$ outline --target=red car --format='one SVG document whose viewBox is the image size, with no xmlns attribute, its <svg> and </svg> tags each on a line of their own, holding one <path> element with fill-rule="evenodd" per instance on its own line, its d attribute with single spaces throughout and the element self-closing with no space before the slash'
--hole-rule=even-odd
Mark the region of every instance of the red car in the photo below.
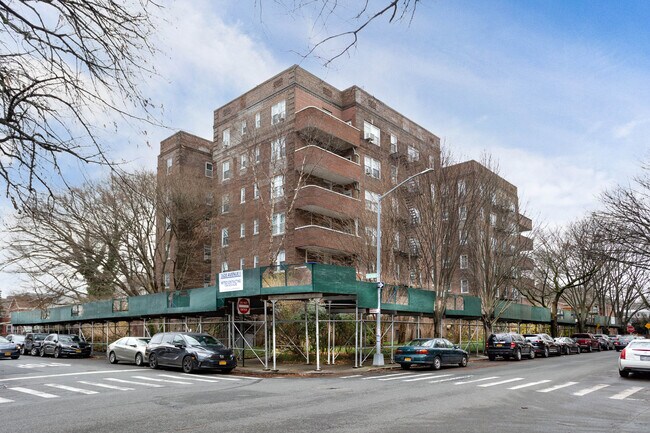
<svg viewBox="0 0 650 433">
<path fill-rule="evenodd" d="M 593 350 L 602 351 L 599 339 L 595 338 L 593 334 L 587 333 L 576 333 L 571 336 L 572 340 L 573 338 L 578 344 L 582 352 L 586 351 L 591 353 Z"/>
</svg>

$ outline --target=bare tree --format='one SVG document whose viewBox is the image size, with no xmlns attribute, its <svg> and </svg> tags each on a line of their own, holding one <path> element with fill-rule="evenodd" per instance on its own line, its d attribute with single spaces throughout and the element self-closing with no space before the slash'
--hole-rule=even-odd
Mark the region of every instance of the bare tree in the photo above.
<svg viewBox="0 0 650 433">
<path fill-rule="evenodd" d="M 152 102 L 142 94 L 137 85 L 142 75 L 153 73 L 153 67 L 148 60 L 155 48 L 149 42 L 154 29 L 150 17 L 157 5 L 152 1 L 90 0 L 81 2 L 72 0 L 30 1 L 2 0 L 0 4 L 2 47 L 0 66 L 0 175 L 5 185 L 5 193 L 16 207 L 41 188 L 50 189 L 50 173 L 61 174 L 60 160 L 71 157 L 83 162 L 113 166 L 98 139 L 100 129 L 105 129 L 107 120 L 101 121 L 101 116 L 116 116 L 131 120 L 152 120 Z"/>
</svg>

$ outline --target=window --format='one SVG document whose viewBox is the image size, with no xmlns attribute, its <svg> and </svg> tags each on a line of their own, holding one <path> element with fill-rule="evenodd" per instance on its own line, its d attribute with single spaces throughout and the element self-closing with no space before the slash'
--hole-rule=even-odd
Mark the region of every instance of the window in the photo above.
<svg viewBox="0 0 650 433">
<path fill-rule="evenodd" d="M 275 213 L 277 214 L 273 214 L 272 221 L 272 236 L 284 234 L 285 232 L 285 213 Z"/>
<path fill-rule="evenodd" d="M 419 224 L 421 221 L 420 213 L 418 209 L 413 207 L 412 207 L 408 209 L 411 220 L 411 223 L 415 225 Z"/>
<path fill-rule="evenodd" d="M 461 255 L 460 258 L 460 269 L 467 269 L 468 267 L 468 256 L 466 255 Z"/>
<path fill-rule="evenodd" d="M 449 211 L 447 209 L 443 209 L 442 214 L 442 219 L 443 221 L 447 221 L 449 218 Z"/>
<path fill-rule="evenodd" d="M 461 206 L 459 209 L 459 218 L 461 221 L 465 221 L 467 218 L 467 207 L 465 206 Z"/>
<path fill-rule="evenodd" d="M 272 180 L 271 195 L 271 200 L 276 199 L 284 196 L 284 176 L 282 175 L 277 175 L 279 176 L 275 176 Z"/>
<path fill-rule="evenodd" d="M 76 317 L 77 317 L 83 314 L 83 305 L 73 305 L 71 308 L 71 316 Z"/>
<path fill-rule="evenodd" d="M 261 126 L 261 112 L 260 114 L 259 112 L 255 114 L 255 128 L 260 128 Z"/>
<path fill-rule="evenodd" d="M 211 259 L 211 246 L 209 245 L 205 245 L 203 246 L 204 250 L 204 261 L 210 261 Z"/>
<path fill-rule="evenodd" d="M 223 147 L 229 147 L 230 145 L 230 129 L 228 128 L 226 129 L 224 129 L 222 135 L 222 141 Z"/>
<path fill-rule="evenodd" d="M 271 141 L 271 161 L 277 161 L 285 157 L 286 148 L 285 143 L 285 137 Z"/>
<path fill-rule="evenodd" d="M 393 134 L 390 134 L 390 153 L 397 153 L 398 151 L 397 137 Z"/>
<path fill-rule="evenodd" d="M 364 138 L 375 145 L 380 146 L 380 129 L 370 123 L 364 121 Z"/>
<path fill-rule="evenodd" d="M 253 257 L 253 266 L 254 268 L 258 267 L 259 263 L 259 258 L 257 255 Z"/>
<path fill-rule="evenodd" d="M 245 264 L 245 260 L 244 258 L 240 258 L 239 265 L 239 269 L 242 269 L 243 271 Z"/>
<path fill-rule="evenodd" d="M 366 243 L 372 246 L 376 246 L 377 244 L 377 231 L 375 227 L 365 227 L 366 237 L 367 238 Z"/>
<path fill-rule="evenodd" d="M 460 282 L 460 292 L 461 294 L 465 294 L 469 293 L 469 281 L 465 279 L 461 279 Z"/>
<path fill-rule="evenodd" d="M 490 224 L 493 228 L 494 227 L 497 225 L 497 215 L 494 213 L 490 213 Z"/>
<path fill-rule="evenodd" d="M 164 288 L 168 289 L 170 288 L 171 276 L 168 272 L 164 274 L 163 285 L 164 283 Z"/>
<path fill-rule="evenodd" d="M 407 149 L 407 158 L 408 162 L 412 162 L 420 160 L 419 159 L 419 152 L 416 148 L 409 145 Z"/>
<path fill-rule="evenodd" d="M 366 190 L 365 193 L 365 205 L 366 209 L 373 212 L 377 212 L 378 208 L 379 200 L 380 197 L 379 194 Z"/>
<path fill-rule="evenodd" d="M 253 222 L 253 235 L 258 235 L 259 233 L 259 220 L 257 219 L 256 218 Z"/>
<path fill-rule="evenodd" d="M 129 302 L 128 298 L 119 298 L 117 299 L 113 299 L 113 312 L 123 311 L 129 311 Z"/>
<path fill-rule="evenodd" d="M 245 236 L 245 223 L 241 223 L 240 226 L 240 238 L 244 238 Z"/>
<path fill-rule="evenodd" d="M 261 160 L 261 153 L 260 148 L 258 145 L 254 150 L 254 156 L 255 164 L 258 164 Z"/>
<path fill-rule="evenodd" d="M 459 230 L 459 241 L 460 245 L 466 245 L 467 243 L 467 232 L 468 231 L 460 229 L 462 230 Z"/>
<path fill-rule="evenodd" d="M 463 180 L 459 180 L 457 183 L 458 195 L 461 196 L 465 195 L 466 193 L 466 182 Z"/>
<path fill-rule="evenodd" d="M 257 183 L 256 183 L 252 186 L 254 186 L 253 198 L 256 199 L 260 198 L 259 197 L 259 189 Z"/>
<path fill-rule="evenodd" d="M 240 203 L 245 203 L 246 199 L 246 189 L 245 187 L 241 187 L 240 190 Z"/>
<path fill-rule="evenodd" d="M 204 173 L 206 177 L 212 178 L 213 176 L 213 164 L 210 162 L 206 162 L 205 164 L 205 168 Z"/>
<path fill-rule="evenodd" d="M 173 159 L 172 157 L 168 157 L 166 161 L 166 173 L 169 174 L 171 173 L 173 164 Z"/>
<path fill-rule="evenodd" d="M 244 170 L 247 168 L 248 164 L 248 155 L 246 154 L 242 154 L 240 157 L 240 171 Z"/>
<path fill-rule="evenodd" d="M 222 180 L 227 180 L 231 178 L 231 174 L 230 165 L 231 167 L 230 161 L 224 161 L 222 164 Z"/>
<path fill-rule="evenodd" d="M 221 239 L 221 243 L 222 247 L 225 247 L 229 245 L 229 232 L 228 228 L 223 228 L 222 230 Z"/>
<path fill-rule="evenodd" d="M 285 250 L 280 250 L 278 253 L 276 260 L 276 265 L 281 265 L 285 263 L 286 258 L 285 254 Z"/>
<path fill-rule="evenodd" d="M 204 276 L 203 283 L 203 287 L 209 287 L 211 282 L 211 274 L 209 273 L 205 273 Z"/>
<path fill-rule="evenodd" d="M 247 124 L 246 120 L 243 120 L 240 125 L 240 133 L 241 135 L 245 135 L 247 132 Z"/>
<path fill-rule="evenodd" d="M 276 104 L 271 107 L 271 120 L 272 118 L 271 124 L 274 125 L 280 122 L 285 120 L 286 114 L 286 101 L 284 100 Z"/>
<path fill-rule="evenodd" d="M 230 202 L 229 195 L 227 194 L 223 196 L 222 195 L 221 213 L 224 214 L 229 212 L 230 210 Z"/>
<path fill-rule="evenodd" d="M 221 267 L 221 272 L 225 272 L 228 271 L 228 263 L 226 262 L 222 262 Z"/>
<path fill-rule="evenodd" d="M 398 167 L 396 166 L 391 165 L 390 169 L 391 171 L 391 181 L 393 184 L 397 184 L 398 180 Z"/>
<path fill-rule="evenodd" d="M 381 165 L 379 161 L 375 159 L 365 155 L 364 160 L 365 174 L 373 178 L 380 179 Z"/>
</svg>

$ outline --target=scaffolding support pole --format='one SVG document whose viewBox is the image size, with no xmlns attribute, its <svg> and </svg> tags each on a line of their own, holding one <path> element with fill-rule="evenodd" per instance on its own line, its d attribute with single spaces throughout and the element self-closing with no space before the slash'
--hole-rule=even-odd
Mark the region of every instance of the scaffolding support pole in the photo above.
<svg viewBox="0 0 650 433">
<path fill-rule="evenodd" d="M 331 353 L 331 301 L 327 301 L 328 306 L 327 329 L 327 345 L 326 360 L 326 364 L 331 364 L 331 359 L 330 361 Z"/>
<path fill-rule="evenodd" d="M 277 371 L 276 358 L 276 332 L 275 305 L 277 301 L 272 299 L 271 304 L 272 302 L 272 353 L 273 371 Z"/>
<path fill-rule="evenodd" d="M 315 318 L 316 322 L 315 324 L 316 336 L 315 334 L 316 350 L 316 371 L 321 371 L 320 364 L 320 357 L 319 334 L 319 299 L 315 299 L 315 309 L 316 307 Z"/>
<path fill-rule="evenodd" d="M 332 364 L 335 364 L 336 356 L 335 348 L 336 346 L 336 318 L 332 323 Z"/>
<path fill-rule="evenodd" d="M 308 319 L 308 301 L 303 301 L 304 305 L 304 312 L 305 318 L 304 316 L 305 334 L 305 346 L 306 360 L 306 364 L 309 365 L 310 364 L 309 353 L 309 340 Z"/>
<path fill-rule="evenodd" d="M 268 308 L 267 304 L 267 300 L 263 300 L 264 306 L 264 344 L 265 358 L 264 369 L 267 370 L 269 369 L 268 364 L 268 327 L 267 308 Z"/>
<path fill-rule="evenodd" d="M 358 309 L 358 299 L 355 299 L 355 349 L 354 360 L 355 358 L 354 368 L 358 368 L 358 349 L 359 337 L 358 332 L 359 328 L 358 317 L 359 312 Z"/>
<path fill-rule="evenodd" d="M 394 363 L 394 321 L 395 315 L 391 313 L 391 346 L 390 357 L 391 363 Z"/>
<path fill-rule="evenodd" d="M 416 338 L 420 338 L 421 337 L 420 332 L 420 317 L 418 314 L 417 318 L 416 333 Z"/>
</svg>

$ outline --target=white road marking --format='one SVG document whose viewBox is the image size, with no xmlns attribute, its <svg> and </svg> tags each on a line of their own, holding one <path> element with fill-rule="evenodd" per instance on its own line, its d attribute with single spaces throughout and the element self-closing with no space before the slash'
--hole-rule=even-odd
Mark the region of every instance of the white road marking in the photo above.
<svg viewBox="0 0 650 433">
<path fill-rule="evenodd" d="M 520 389 L 524 388 L 541 384 L 550 382 L 550 380 L 540 380 L 542 381 L 533 382 L 525 384 L 519 385 L 512 387 L 511 387 L 507 389 L 514 390 Z"/>
<path fill-rule="evenodd" d="M 554 391 L 563 388 L 571 386 L 578 384 L 578 382 L 567 382 L 567 383 L 556 385 L 549 388 L 544 389 L 540 390 L 537 390 L 537 392 L 546 393 Z"/>
<path fill-rule="evenodd" d="M 437 383 L 446 382 L 460 379 L 464 379 L 472 377 L 472 375 L 468 375 L 466 376 L 462 376 L 454 377 L 443 379 L 431 381 L 429 382 L 430 384 Z"/>
<path fill-rule="evenodd" d="M 28 364 L 20 364 L 15 367 L 29 369 L 34 368 L 55 367 L 70 367 L 71 365 L 72 364 L 56 363 L 32 363 Z"/>
<path fill-rule="evenodd" d="M 121 383 L 129 384 L 134 385 L 138 385 L 152 387 L 161 388 L 159 387 L 164 387 L 163 385 L 147 383 L 134 381 L 125 380 L 114 378 L 105 378 L 105 380 Z"/>
<path fill-rule="evenodd" d="M 21 387 L 13 387 L 8 389 L 36 396 L 43 398 L 57 398 L 60 396 L 56 395 L 47 393 L 39 391 Z"/>
<path fill-rule="evenodd" d="M 353 378 L 360 377 L 363 375 L 353 375 L 349 376 L 341 377 L 341 379 L 348 379 Z"/>
<path fill-rule="evenodd" d="M 181 384 L 187 385 L 191 384 L 191 382 L 162 379 L 153 378 L 144 376 L 131 376 L 136 379 L 137 379 L 150 381 L 168 383 Z"/>
<path fill-rule="evenodd" d="M 412 373 L 398 373 L 394 374 L 384 375 L 379 376 L 365 377 L 361 380 L 366 380 L 379 379 L 388 377 L 401 376 L 406 376 L 414 374 Z"/>
<path fill-rule="evenodd" d="M 0 382 L 14 381 L 19 380 L 39 379 L 46 378 L 55 378 L 67 376 L 89 375 L 100 374 L 113 374 L 129 372 L 135 372 L 142 371 L 141 367 L 140 369 L 113 370 L 91 371 L 85 372 L 81 372 L 58 374 L 47 375 L 31 376 L 27 376 L 15 377 L 4 379 L 0 379 Z"/>
<path fill-rule="evenodd" d="M 234 376 L 227 376 L 222 375 L 215 377 L 215 379 L 222 380 L 238 381 L 242 379 L 256 380 L 255 379 L 255 378 L 238 377 Z"/>
<path fill-rule="evenodd" d="M 387 377 L 379 378 L 378 381 L 387 381 L 404 379 L 410 376 L 393 376 L 391 377 Z M 427 378 L 430 378 L 430 376 L 427 376 Z M 410 375 L 412 376 L 411 373 Z M 420 376 L 419 374 L 418 376 Z"/>
<path fill-rule="evenodd" d="M 513 379 L 509 379 L 501 381 L 478 385 L 480 387 L 489 387 L 503 384 L 517 381 L 522 380 L 524 380 L 524 378 L 511 378 Z"/>
<path fill-rule="evenodd" d="M 185 377 L 187 376 L 182 377 L 171 375 L 162 374 L 158 374 L 158 376 L 163 377 L 171 378 L 173 379 L 190 380 L 204 382 L 218 383 L 220 381 L 218 380 L 210 379 L 194 377 Z"/>
<path fill-rule="evenodd" d="M 486 377 L 468 381 L 463 381 L 454 383 L 454 385 L 458 385 L 465 384 L 474 383 L 488 380 L 497 379 L 500 377 L 498 376 L 494 376 L 492 377 Z"/>
<path fill-rule="evenodd" d="M 577 392 L 573 393 L 573 395 L 578 396 L 583 396 L 601 389 L 608 387 L 610 385 L 604 384 L 600 384 L 589 388 L 587 388 Z"/>
<path fill-rule="evenodd" d="M 81 393 L 87 395 L 95 394 L 99 393 L 95 391 L 78 388 L 57 384 L 45 384 L 45 386 L 61 389 L 73 392 Z"/>
<path fill-rule="evenodd" d="M 120 387 L 118 386 L 105 384 L 101 383 L 84 381 L 77 381 L 80 383 L 88 385 L 100 387 L 109 389 L 113 389 L 123 391 L 127 391 L 134 390 L 134 388 Z"/>
<path fill-rule="evenodd" d="M 439 376 L 436 376 L 436 373 L 424 373 L 426 374 L 421 374 L 416 377 L 416 378 L 404 380 L 404 382 L 408 382 L 424 380 L 431 379 Z M 441 375 L 444 376 L 449 376 L 447 375 Z"/>
<path fill-rule="evenodd" d="M 645 388 L 643 387 L 631 387 L 626 390 L 614 395 L 608 398 L 613 399 L 622 400 L 634 394 L 639 391 L 640 391 Z"/>
<path fill-rule="evenodd" d="M 0 398 L 0 404 L 4 403 L 8 403 L 13 402 L 13 400 L 2 398 Z"/>
</svg>

